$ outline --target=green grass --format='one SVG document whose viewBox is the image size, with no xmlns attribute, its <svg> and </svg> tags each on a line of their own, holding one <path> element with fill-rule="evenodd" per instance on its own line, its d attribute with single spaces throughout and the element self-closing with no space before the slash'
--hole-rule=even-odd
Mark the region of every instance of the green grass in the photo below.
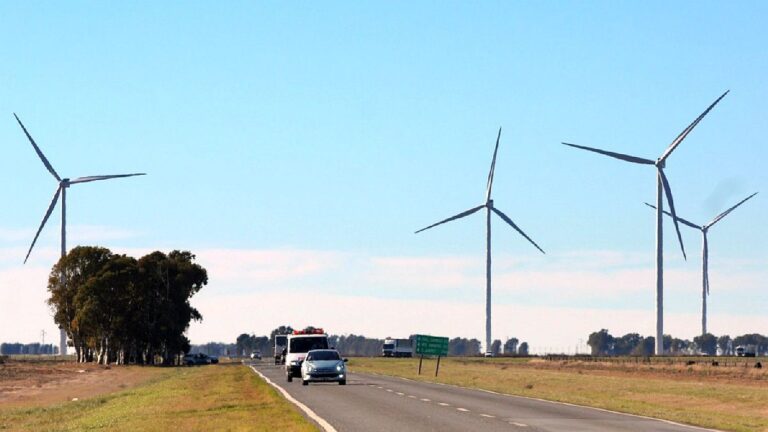
<svg viewBox="0 0 768 432">
<path fill-rule="evenodd" d="M 152 381 L 128 390 L 104 396 L 47 407 L 23 409 L 0 409 L 0 430 L 49 431 L 90 431 L 94 430 L 127 431 L 311 431 L 318 430 L 298 412 L 272 388 L 259 378 L 247 367 L 236 364 L 188 368 L 171 368 Z"/>
<path fill-rule="evenodd" d="M 737 378 L 727 375 L 713 376 L 702 370 L 683 367 L 661 371 L 658 366 L 644 369 L 629 366 L 601 368 L 596 364 L 562 365 L 558 362 L 529 361 L 525 359 L 510 359 L 450 358 L 441 360 L 439 376 L 434 378 L 435 361 L 425 359 L 421 375 L 417 375 L 418 359 L 355 358 L 350 360 L 350 368 L 357 372 L 367 372 L 490 390 L 498 392 L 564 402 L 665 419 L 688 424 L 730 431 L 768 431 L 768 383 L 762 375 L 749 372 Z"/>
</svg>

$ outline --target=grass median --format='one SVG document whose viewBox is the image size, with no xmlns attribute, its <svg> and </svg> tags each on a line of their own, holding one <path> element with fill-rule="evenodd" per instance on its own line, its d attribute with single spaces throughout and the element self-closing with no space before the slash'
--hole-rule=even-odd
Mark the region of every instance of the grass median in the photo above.
<svg viewBox="0 0 768 432">
<path fill-rule="evenodd" d="M 124 391 L 51 406 L 7 409 L 0 407 L 0 430 L 53 431 L 108 430 L 113 431 L 132 430 L 165 431 L 169 430 L 186 431 L 313 431 L 318 430 L 298 412 L 272 388 L 254 374 L 248 367 L 235 363 L 190 368 L 182 367 L 165 369 L 150 380 L 136 387 Z"/>
<path fill-rule="evenodd" d="M 421 375 L 417 375 L 418 359 L 355 358 L 350 360 L 350 369 L 354 372 L 366 372 L 496 391 L 502 393 L 558 401 L 669 420 L 687 424 L 729 431 L 768 431 L 768 372 L 744 368 L 730 370 L 706 368 L 697 366 L 622 365 L 501 358 L 445 358 L 440 361 L 439 377 L 434 377 L 435 360 L 424 360 Z"/>
</svg>

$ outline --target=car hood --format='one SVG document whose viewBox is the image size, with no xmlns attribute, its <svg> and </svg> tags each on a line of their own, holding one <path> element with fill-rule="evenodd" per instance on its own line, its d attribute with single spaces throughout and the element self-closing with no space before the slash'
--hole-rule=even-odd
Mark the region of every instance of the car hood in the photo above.
<svg viewBox="0 0 768 432">
<path fill-rule="evenodd" d="M 317 361 L 306 361 L 305 363 L 310 366 L 312 366 L 316 368 L 335 368 L 340 362 L 343 366 L 343 362 L 339 360 L 319 360 Z"/>
</svg>

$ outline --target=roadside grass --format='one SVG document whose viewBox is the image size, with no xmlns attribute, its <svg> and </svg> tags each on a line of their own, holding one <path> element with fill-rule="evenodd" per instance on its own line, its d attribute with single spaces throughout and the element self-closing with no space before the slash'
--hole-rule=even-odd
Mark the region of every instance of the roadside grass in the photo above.
<svg viewBox="0 0 768 432">
<path fill-rule="evenodd" d="M 705 370 L 684 367 L 662 372 L 658 366 L 645 369 L 624 367 L 620 371 L 608 365 L 603 369 L 593 363 L 563 367 L 560 363 L 521 359 L 441 358 L 439 377 L 434 377 L 435 359 L 424 359 L 421 375 L 417 375 L 418 359 L 352 358 L 349 363 L 352 372 L 373 373 L 494 391 L 502 393 L 569 403 L 658 418 L 714 429 L 743 432 L 768 431 L 768 383 L 765 379 L 765 372 L 741 371 L 738 378 L 712 376 Z"/>
<path fill-rule="evenodd" d="M 99 397 L 40 408 L 0 409 L 0 430 L 49 431 L 81 431 L 85 430 L 178 431 L 315 431 L 316 427 L 303 417 L 271 387 L 259 378 L 248 368 L 239 364 L 232 363 L 212 366 L 187 368 L 183 367 L 169 368 L 150 382 L 128 390 Z"/>
</svg>

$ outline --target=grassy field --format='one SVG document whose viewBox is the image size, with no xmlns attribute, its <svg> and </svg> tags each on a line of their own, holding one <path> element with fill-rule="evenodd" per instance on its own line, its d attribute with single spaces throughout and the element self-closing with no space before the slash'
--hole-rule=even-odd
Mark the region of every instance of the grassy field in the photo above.
<svg viewBox="0 0 768 432">
<path fill-rule="evenodd" d="M 184 431 L 313 431 L 318 430 L 303 417 L 273 389 L 256 376 L 249 368 L 239 364 L 232 363 L 213 366 L 186 368 L 168 368 L 149 382 L 128 390 L 103 396 L 52 406 L 33 408 L 0 409 L 0 430 L 51 431 L 109 430 L 114 431 L 165 431 L 169 430 Z"/>
<path fill-rule="evenodd" d="M 417 375 L 418 359 L 355 358 L 350 360 L 350 369 L 356 372 L 368 372 L 490 390 L 504 393 L 564 402 L 665 419 L 687 424 L 730 431 L 768 431 L 768 372 L 751 368 L 706 368 L 698 366 L 637 366 L 629 364 L 605 364 L 515 359 L 450 358 L 441 360 L 439 376 L 434 378 L 435 360 L 425 359 L 421 375 Z"/>
</svg>

